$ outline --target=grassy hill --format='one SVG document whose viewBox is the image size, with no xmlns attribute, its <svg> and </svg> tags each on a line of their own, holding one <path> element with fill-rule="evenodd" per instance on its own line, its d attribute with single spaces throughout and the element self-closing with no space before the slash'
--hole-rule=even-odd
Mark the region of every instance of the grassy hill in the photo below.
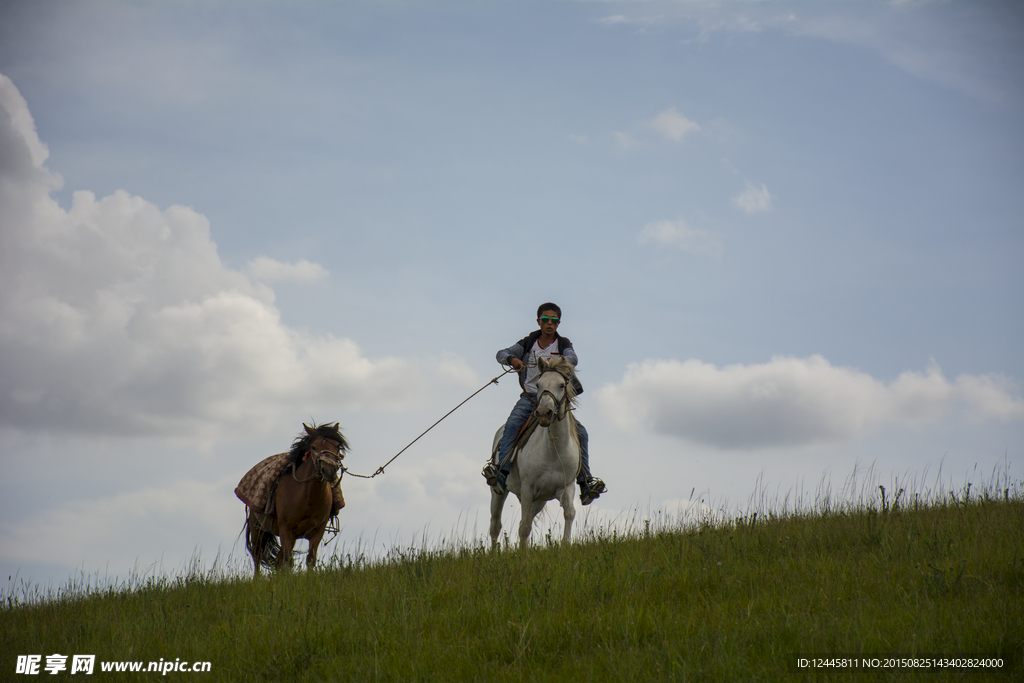
<svg viewBox="0 0 1024 683">
<path fill-rule="evenodd" d="M 206 574 L 198 568 L 179 577 L 149 580 L 127 589 L 93 590 L 36 603 L 9 594 L 0 613 L 0 637 L 5 645 L 0 680 L 39 680 L 16 674 L 18 655 L 41 654 L 40 675 L 48 680 L 47 655 L 96 654 L 94 680 L 311 681 L 416 681 L 481 680 L 506 681 L 797 680 L 1021 680 L 1024 673 L 1024 496 L 1017 485 L 973 494 L 969 488 L 924 502 L 881 493 L 872 503 L 843 507 L 825 505 L 815 512 L 760 515 L 713 524 L 708 521 L 674 529 L 643 529 L 626 537 L 590 533 L 588 539 L 563 548 L 544 544 L 525 552 L 467 547 L 435 551 L 395 551 L 386 562 L 336 557 L 321 571 L 284 574 L 256 581 Z M 1003 659 L 1003 668 L 943 669 L 894 668 L 892 658 L 966 656 Z M 128 660 L 172 666 L 179 662 L 209 662 L 209 672 L 103 673 L 101 663 Z M 818 665 L 817 658 L 856 656 L 857 668 L 798 668 L 797 654 Z"/>
</svg>

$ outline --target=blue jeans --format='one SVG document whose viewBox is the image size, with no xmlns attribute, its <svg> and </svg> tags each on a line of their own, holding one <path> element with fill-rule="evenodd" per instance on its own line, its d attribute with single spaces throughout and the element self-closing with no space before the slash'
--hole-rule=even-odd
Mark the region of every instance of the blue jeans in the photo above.
<svg viewBox="0 0 1024 683">
<path fill-rule="evenodd" d="M 523 393 L 511 412 L 505 426 L 499 445 L 498 463 L 501 463 L 511 450 L 521 427 L 525 424 L 533 410 L 535 397 Z M 577 479 L 578 483 L 583 483 L 591 477 L 588 448 L 589 442 L 589 436 L 584 425 L 577 420 L 577 426 L 580 443 L 582 471 Z M 507 473 L 509 469 L 507 465 L 502 469 Z"/>
</svg>

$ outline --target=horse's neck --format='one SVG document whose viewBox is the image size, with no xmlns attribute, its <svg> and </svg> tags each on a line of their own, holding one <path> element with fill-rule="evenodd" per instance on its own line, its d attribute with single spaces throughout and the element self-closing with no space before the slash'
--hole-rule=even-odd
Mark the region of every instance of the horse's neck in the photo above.
<svg viewBox="0 0 1024 683">
<path fill-rule="evenodd" d="M 564 418 L 553 420 L 549 428 L 550 433 L 557 438 L 567 435 L 571 433 L 570 429 L 573 425 L 573 419 L 570 412 L 566 411 Z"/>
<path fill-rule="evenodd" d="M 319 498 L 322 494 L 324 482 L 316 477 L 316 469 L 313 456 L 309 455 L 295 467 L 294 473 L 296 480 L 303 480 L 300 482 L 296 481 L 306 489 L 303 495 L 311 498 L 315 497 Z"/>
<path fill-rule="evenodd" d="M 564 418 L 552 421 L 551 425 L 548 428 L 547 433 L 541 437 L 546 441 L 550 440 L 561 458 L 568 445 L 574 438 L 575 422 L 571 413 L 567 411 Z"/>
</svg>

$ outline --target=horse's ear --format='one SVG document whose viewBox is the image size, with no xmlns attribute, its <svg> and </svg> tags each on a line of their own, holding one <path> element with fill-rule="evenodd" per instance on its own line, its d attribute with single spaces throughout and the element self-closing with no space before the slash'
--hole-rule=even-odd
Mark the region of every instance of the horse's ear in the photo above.
<svg viewBox="0 0 1024 683">
<path fill-rule="evenodd" d="M 303 423 L 306 433 L 310 436 L 314 436 L 317 434 L 316 430 L 315 430 L 304 423 Z"/>
<path fill-rule="evenodd" d="M 538 367 L 541 372 L 548 370 L 548 359 L 543 357 L 538 360 Z"/>
</svg>

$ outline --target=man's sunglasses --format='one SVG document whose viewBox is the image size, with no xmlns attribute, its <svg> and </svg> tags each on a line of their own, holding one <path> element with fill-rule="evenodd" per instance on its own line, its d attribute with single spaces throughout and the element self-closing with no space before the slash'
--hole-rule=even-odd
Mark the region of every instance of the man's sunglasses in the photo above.
<svg viewBox="0 0 1024 683">
<path fill-rule="evenodd" d="M 559 324 L 559 318 L 547 316 L 543 316 L 538 319 L 543 323 L 551 322 L 555 324 Z"/>
</svg>

